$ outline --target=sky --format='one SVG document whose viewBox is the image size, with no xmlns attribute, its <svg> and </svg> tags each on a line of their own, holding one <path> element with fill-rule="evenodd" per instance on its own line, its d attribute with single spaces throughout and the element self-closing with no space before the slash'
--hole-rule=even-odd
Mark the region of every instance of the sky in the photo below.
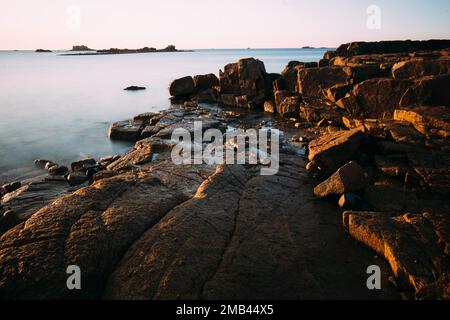
<svg viewBox="0 0 450 320">
<path fill-rule="evenodd" d="M 363 41 L 444 38 L 450 39 L 450 0 L 235 0 L 36 0 L 0 0 L 0 50 L 29 49 L 68 49 L 73 45 L 84 44 L 97 49 L 114 47 L 125 48 L 138 48 L 146 46 L 160 48 L 172 44 L 181 49 L 237 48 L 293 48 L 306 46 L 319 47 L 333 47 L 352 41 Z"/>
</svg>

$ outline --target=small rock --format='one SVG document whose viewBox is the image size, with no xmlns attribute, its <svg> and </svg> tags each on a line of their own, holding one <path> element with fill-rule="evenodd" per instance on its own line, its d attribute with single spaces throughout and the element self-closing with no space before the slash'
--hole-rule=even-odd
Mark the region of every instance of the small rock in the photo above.
<svg viewBox="0 0 450 320">
<path fill-rule="evenodd" d="M 22 185 L 20 181 L 16 181 L 3 185 L 0 189 L 0 190 L 3 190 L 4 194 L 13 192 L 14 191 L 20 188 L 21 188 Z M 0 192 L 1 194 L 1 191 Z"/>
<path fill-rule="evenodd" d="M 35 165 L 42 168 L 45 168 L 48 163 L 53 163 L 52 161 L 48 160 L 40 159 L 38 159 L 34 161 Z"/>
<path fill-rule="evenodd" d="M 264 111 L 268 113 L 275 113 L 276 111 L 276 107 L 274 102 L 270 101 L 266 101 L 264 104 Z"/>
<path fill-rule="evenodd" d="M 333 195 L 341 195 L 345 193 L 352 192 L 356 192 L 362 190 L 367 184 L 368 180 L 366 175 L 363 169 L 355 162 L 351 161 L 342 167 L 327 180 L 317 186 L 314 190 L 314 195 L 319 198 L 322 198 Z"/>
<path fill-rule="evenodd" d="M 198 102 L 193 100 L 189 100 L 191 101 L 187 101 L 184 103 L 184 107 L 187 108 L 197 108 L 198 106 Z"/>
<path fill-rule="evenodd" d="M 88 181 L 89 179 L 89 178 L 86 174 L 79 172 L 74 172 L 76 173 L 71 173 L 65 176 L 67 182 L 72 186 L 80 185 Z"/>
<path fill-rule="evenodd" d="M 91 167 L 95 166 L 97 164 L 94 158 L 88 158 L 86 159 L 80 160 L 72 163 L 71 166 L 72 173 L 73 172 L 84 172 Z"/>
</svg>

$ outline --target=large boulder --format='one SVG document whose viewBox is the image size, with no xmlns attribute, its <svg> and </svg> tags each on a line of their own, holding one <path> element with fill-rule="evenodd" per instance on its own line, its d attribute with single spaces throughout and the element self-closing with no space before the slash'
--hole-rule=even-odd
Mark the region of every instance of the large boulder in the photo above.
<svg viewBox="0 0 450 320">
<path fill-rule="evenodd" d="M 361 191 L 367 184 L 368 179 L 363 169 L 359 165 L 359 164 L 353 161 L 351 161 L 343 166 L 328 179 L 317 186 L 314 190 L 314 195 L 319 198 L 327 197 L 333 195 L 342 195 L 346 193 L 355 192 Z"/>
<path fill-rule="evenodd" d="M 317 165 L 324 174 L 330 174 L 334 172 L 352 158 L 359 148 L 361 143 L 365 138 L 364 129 L 362 126 L 348 131 L 340 131 L 327 135 L 321 137 L 310 142 L 309 147 L 309 160 Z"/>
<path fill-rule="evenodd" d="M 323 67 L 321 68 L 302 68 L 298 70 L 298 86 L 299 92 L 305 100 L 312 99 L 322 98 L 324 96 L 323 91 L 337 84 L 347 83 L 347 75 L 342 68 L 334 67 Z"/>
<path fill-rule="evenodd" d="M 415 58 L 410 60 L 405 61 L 395 64 L 392 69 L 392 74 L 393 78 L 397 79 L 418 78 L 426 76 L 450 74 L 450 58 L 432 59 Z"/>
<path fill-rule="evenodd" d="M 399 103 L 406 91 L 411 86 L 412 82 L 407 80 L 399 80 L 384 78 L 375 78 L 363 82 L 355 86 L 353 92 L 357 99 L 360 107 L 362 108 L 364 113 L 367 117 L 374 118 L 384 117 L 384 115 L 391 116 L 396 108 L 399 106 Z"/>
<path fill-rule="evenodd" d="M 281 74 L 283 82 L 285 88 L 284 89 L 290 92 L 298 92 L 298 71 L 299 67 L 304 66 L 304 63 L 297 61 L 292 61 L 288 63 L 288 64 L 284 69 Z"/>
<path fill-rule="evenodd" d="M 403 95 L 399 103 L 400 107 L 419 105 L 441 105 L 450 106 L 450 89 L 450 74 L 447 75 L 431 76 L 420 78 L 414 81 L 414 82 Z"/>
<path fill-rule="evenodd" d="M 193 78 L 191 76 L 188 76 L 174 80 L 170 85 L 169 88 L 170 95 L 173 97 L 178 97 L 187 96 L 195 92 L 195 86 Z"/>
</svg>

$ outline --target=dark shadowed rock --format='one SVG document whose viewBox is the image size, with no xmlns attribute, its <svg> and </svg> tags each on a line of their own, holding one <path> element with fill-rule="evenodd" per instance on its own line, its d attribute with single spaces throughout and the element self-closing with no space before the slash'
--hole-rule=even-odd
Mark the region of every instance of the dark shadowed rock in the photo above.
<svg viewBox="0 0 450 320">
<path fill-rule="evenodd" d="M 327 97 L 330 101 L 335 102 L 336 102 L 343 98 L 353 89 L 353 85 L 349 84 L 338 84 L 331 87 L 326 91 L 327 93 Z"/>
<path fill-rule="evenodd" d="M 207 74 L 205 75 L 197 75 L 193 77 L 194 85 L 197 90 L 201 90 L 210 89 L 214 87 L 219 85 L 219 80 L 215 74 Z"/>
<path fill-rule="evenodd" d="M 421 133 L 428 136 L 433 135 L 438 135 L 446 138 L 450 137 L 450 110 L 448 107 L 430 106 L 422 106 L 409 109 L 396 109 L 394 115 L 394 119 L 398 121 L 402 121 L 410 123 Z"/>
<path fill-rule="evenodd" d="M 385 257 L 389 263 L 395 275 L 403 286 L 412 290 L 418 299 L 449 299 L 450 291 L 448 271 L 450 270 L 449 258 L 450 248 L 450 222 L 445 214 L 432 213 L 396 215 L 386 213 L 366 212 L 354 212 L 350 211 L 344 213 L 344 224 L 352 237 L 363 243 Z"/>
<path fill-rule="evenodd" d="M 322 198 L 333 195 L 340 195 L 351 192 L 355 192 L 363 190 L 366 185 L 367 185 L 368 181 L 367 177 L 363 169 L 355 162 L 351 161 L 342 167 L 328 179 L 317 186 L 314 190 L 314 195 L 319 198 Z"/>
<path fill-rule="evenodd" d="M 325 67 L 321 68 L 317 68 L 299 69 L 298 74 L 298 85 L 299 93 L 302 95 L 303 99 L 319 98 L 323 98 L 323 91 L 337 84 L 347 83 L 347 75 L 342 68 L 334 67 Z"/>
<path fill-rule="evenodd" d="M 299 114 L 300 103 L 302 102 L 300 97 L 298 96 L 291 96 L 293 97 L 288 97 L 284 99 L 282 103 L 277 107 L 277 113 L 283 117 L 288 118 L 297 118 Z"/>
<path fill-rule="evenodd" d="M 85 173 L 81 172 L 73 172 L 69 174 L 66 177 L 67 182 L 72 186 L 75 186 L 80 185 L 88 181 L 89 179 L 89 178 Z"/>
<path fill-rule="evenodd" d="M 116 122 L 111 125 L 109 129 L 109 135 L 110 139 L 114 140 L 129 141 L 133 142 L 138 140 L 140 136 L 142 129 L 142 122 L 138 121 L 132 121 L 126 120 L 128 121 L 122 121 Z"/>
</svg>

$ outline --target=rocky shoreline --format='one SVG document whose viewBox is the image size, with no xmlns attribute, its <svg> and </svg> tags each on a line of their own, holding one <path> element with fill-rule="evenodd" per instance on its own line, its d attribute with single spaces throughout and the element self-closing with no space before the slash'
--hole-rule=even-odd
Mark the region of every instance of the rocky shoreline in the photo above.
<svg viewBox="0 0 450 320">
<path fill-rule="evenodd" d="M 170 110 L 139 115 L 132 119 L 111 124 L 109 134 L 111 139 L 136 142 L 135 146 L 125 155 L 96 160 L 87 158 L 66 168 L 48 161 L 37 161 L 50 173 L 46 180 L 24 185 L 4 185 L 0 205 L 0 298 L 34 298 L 188 299 L 399 299 L 450 299 L 450 202 L 448 198 L 450 187 L 450 40 L 344 44 L 315 63 L 291 61 L 280 74 L 267 74 L 263 62 L 249 57 L 228 65 L 218 74 L 188 76 L 174 81 L 168 88 L 174 104 Z M 172 133 L 177 127 L 193 132 L 193 123 L 202 120 L 204 130 L 212 127 L 225 133 L 233 128 L 263 128 L 280 131 L 280 171 L 274 176 L 259 176 L 259 165 L 176 165 L 171 161 Z M 79 265 L 84 274 L 83 291 L 68 291 L 65 285 L 66 265 Z M 366 268 L 371 265 L 379 265 L 383 274 L 383 291 L 368 291 L 366 285 Z"/>
</svg>

